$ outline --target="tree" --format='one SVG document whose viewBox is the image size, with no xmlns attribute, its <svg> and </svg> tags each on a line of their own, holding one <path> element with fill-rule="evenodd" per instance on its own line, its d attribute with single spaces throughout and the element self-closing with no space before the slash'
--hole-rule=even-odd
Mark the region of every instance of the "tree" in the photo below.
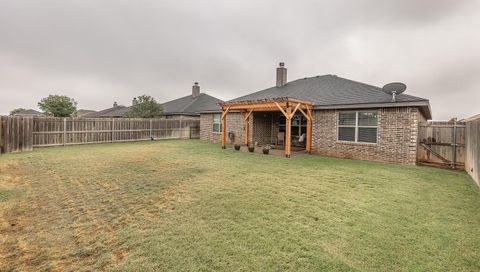
<svg viewBox="0 0 480 272">
<path fill-rule="evenodd" d="M 20 112 L 22 112 L 26 110 L 25 108 L 15 108 L 17 109 L 13 109 L 12 112 L 11 110 L 9 115 L 12 116 Z"/>
<path fill-rule="evenodd" d="M 42 99 L 38 104 L 39 108 L 43 110 L 46 115 L 52 115 L 56 117 L 69 117 L 76 112 L 77 108 L 76 109 L 77 103 L 74 99 L 64 95 L 50 95 L 47 97 Z"/>
<path fill-rule="evenodd" d="M 157 103 L 153 97 L 146 95 L 135 97 L 133 101 L 133 106 L 132 104 L 131 109 L 126 115 L 126 117 L 135 118 L 150 118 L 157 117 L 162 115 L 163 111 L 161 104 Z"/>
</svg>

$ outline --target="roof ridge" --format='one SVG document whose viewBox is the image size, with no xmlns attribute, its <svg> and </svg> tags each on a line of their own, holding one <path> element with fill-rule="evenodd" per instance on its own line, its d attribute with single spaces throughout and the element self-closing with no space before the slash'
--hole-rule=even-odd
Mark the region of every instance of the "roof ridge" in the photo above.
<svg viewBox="0 0 480 272">
<path fill-rule="evenodd" d="M 182 108 L 182 111 L 184 111 L 199 99 L 200 95 L 200 93 L 198 96 L 194 97 L 194 99 L 189 103 L 186 104 L 188 105 L 184 105 L 186 106 Z"/>
</svg>

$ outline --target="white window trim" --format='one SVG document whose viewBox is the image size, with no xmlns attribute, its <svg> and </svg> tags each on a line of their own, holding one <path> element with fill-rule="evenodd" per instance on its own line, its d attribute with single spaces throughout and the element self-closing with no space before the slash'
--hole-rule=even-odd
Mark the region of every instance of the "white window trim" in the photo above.
<svg viewBox="0 0 480 272">
<path fill-rule="evenodd" d="M 378 111 L 374 110 L 363 110 L 359 111 L 339 111 L 337 114 L 337 136 L 336 138 L 338 142 L 352 143 L 369 144 L 377 144 L 378 142 Z M 376 139 L 376 141 L 372 143 L 373 142 L 366 142 L 358 141 L 358 136 L 359 128 L 377 128 Z M 370 113 L 372 112 L 376 113 L 377 117 L 377 121 L 376 125 L 366 126 L 365 125 L 359 126 L 358 120 L 359 114 L 365 112 Z M 339 133 L 340 127 L 351 127 L 355 128 L 355 140 L 353 141 L 340 140 L 339 137 Z M 340 114 L 343 113 L 355 113 L 355 125 L 340 125 Z"/>
<path fill-rule="evenodd" d="M 221 114 L 213 114 L 212 119 L 212 133 L 217 133 L 217 134 L 221 133 L 223 128 L 222 127 Z M 220 117 L 220 119 L 218 123 L 216 122 L 215 121 L 215 115 L 221 116 Z M 220 130 L 218 131 L 214 130 L 214 128 L 216 124 L 219 125 Z"/>
</svg>

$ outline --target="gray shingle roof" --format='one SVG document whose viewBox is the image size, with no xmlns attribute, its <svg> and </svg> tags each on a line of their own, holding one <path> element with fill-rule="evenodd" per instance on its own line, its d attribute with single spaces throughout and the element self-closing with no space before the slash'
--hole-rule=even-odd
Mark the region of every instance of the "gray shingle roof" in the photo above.
<svg viewBox="0 0 480 272">
<path fill-rule="evenodd" d="M 89 113 L 83 116 L 85 118 L 105 118 L 120 117 L 124 117 L 126 113 L 130 111 L 130 107 L 122 106 L 120 106 L 122 105 L 110 108 L 96 112 Z"/>
<path fill-rule="evenodd" d="M 347 105 L 354 106 L 364 105 L 365 106 L 371 105 L 400 106 L 407 104 L 415 104 L 426 106 L 423 109 L 427 118 L 431 118 L 429 103 L 427 99 L 422 98 L 405 94 L 396 95 L 396 103 L 391 102 L 392 97 L 384 92 L 378 87 L 358 82 L 332 75 L 324 75 L 300 79 L 292 81 L 281 87 L 272 87 L 228 101 L 231 102 L 271 99 L 274 98 L 289 97 L 312 102 L 315 108 L 340 108 Z"/>
<path fill-rule="evenodd" d="M 14 114 L 14 116 L 45 116 L 44 113 L 38 111 L 33 109 L 28 109 L 21 112 L 17 112 L 19 113 Z"/>
<path fill-rule="evenodd" d="M 83 117 L 88 114 L 90 114 L 95 112 L 97 112 L 93 110 L 79 109 L 75 114 L 76 117 Z"/>
<path fill-rule="evenodd" d="M 210 111 L 220 110 L 220 106 L 217 104 L 223 102 L 222 100 L 216 98 L 204 93 L 200 93 L 200 95 L 196 97 L 190 95 L 167 102 L 162 104 L 164 115 L 175 114 L 197 114 L 201 112 Z"/>
</svg>

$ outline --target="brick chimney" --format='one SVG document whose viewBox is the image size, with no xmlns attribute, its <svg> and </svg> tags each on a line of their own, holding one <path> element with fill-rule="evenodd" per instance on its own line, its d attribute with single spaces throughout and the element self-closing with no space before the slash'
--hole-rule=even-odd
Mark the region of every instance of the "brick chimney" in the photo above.
<svg viewBox="0 0 480 272">
<path fill-rule="evenodd" d="M 285 85 L 287 82 L 287 70 L 284 66 L 284 63 L 280 61 L 279 66 L 276 70 L 276 85 L 277 87 L 281 87 Z"/>
<path fill-rule="evenodd" d="M 198 82 L 195 82 L 193 86 L 192 87 L 192 96 L 194 97 L 198 97 L 200 93 L 200 85 L 199 87 Z"/>
</svg>

